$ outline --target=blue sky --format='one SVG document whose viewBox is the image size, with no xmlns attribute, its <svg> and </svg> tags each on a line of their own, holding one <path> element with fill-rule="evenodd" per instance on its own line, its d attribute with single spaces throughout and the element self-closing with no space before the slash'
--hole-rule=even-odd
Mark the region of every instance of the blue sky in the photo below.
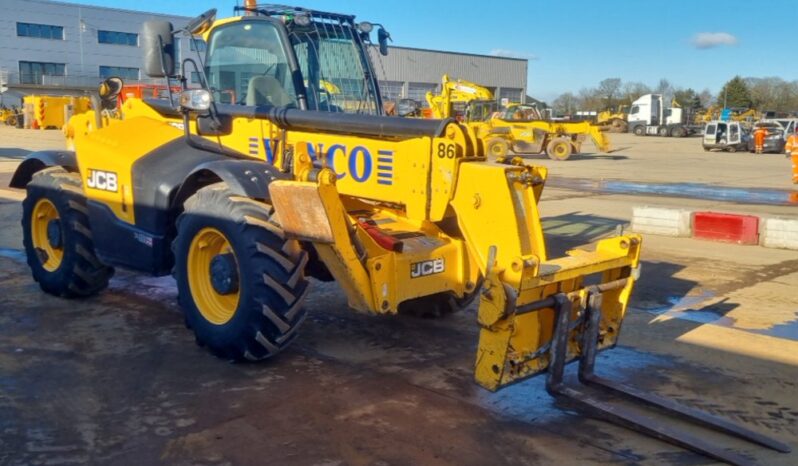
<svg viewBox="0 0 798 466">
<path fill-rule="evenodd" d="M 680 87 L 691 87 L 699 91 L 707 87 L 715 94 L 725 82 L 735 75 L 760 77 L 777 76 L 789 81 L 798 79 L 798 46 L 794 47 L 798 6 L 794 0 L 771 0 L 764 6 L 756 2 L 729 0 L 722 2 L 696 1 L 613 0 L 595 1 L 496 1 L 462 0 L 443 2 L 416 0 L 393 1 L 283 0 L 279 2 L 356 15 L 359 19 L 383 23 L 391 33 L 395 45 L 485 54 L 508 54 L 530 59 L 528 87 L 530 95 L 549 101 L 561 93 L 595 86 L 603 78 L 618 77 L 625 81 L 641 81 L 653 86 L 663 77 Z M 104 1 L 84 0 L 80 3 L 189 16 L 194 16 L 210 8 L 218 8 L 220 17 L 230 16 L 235 0 L 108 0 Z"/>
</svg>

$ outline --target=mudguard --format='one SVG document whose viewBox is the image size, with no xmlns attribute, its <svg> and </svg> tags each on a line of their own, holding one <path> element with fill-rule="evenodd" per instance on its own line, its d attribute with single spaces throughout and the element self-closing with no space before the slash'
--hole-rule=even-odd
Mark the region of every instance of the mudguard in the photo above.
<svg viewBox="0 0 798 466">
<path fill-rule="evenodd" d="M 49 150 L 43 151 L 33 152 L 27 155 L 23 161 L 17 168 L 9 184 L 9 187 L 23 189 L 30 181 L 35 173 L 47 167 L 58 166 L 64 167 L 68 171 L 76 172 L 78 169 L 75 153 L 70 151 L 55 151 Z"/>
</svg>

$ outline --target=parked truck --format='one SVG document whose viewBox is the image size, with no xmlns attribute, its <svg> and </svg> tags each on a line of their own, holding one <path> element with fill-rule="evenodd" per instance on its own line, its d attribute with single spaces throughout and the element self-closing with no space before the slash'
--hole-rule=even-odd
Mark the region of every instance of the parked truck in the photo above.
<svg viewBox="0 0 798 466">
<path fill-rule="evenodd" d="M 639 136 L 648 135 L 684 137 L 694 133 L 696 128 L 688 124 L 683 109 L 676 106 L 666 107 L 663 96 L 659 94 L 645 94 L 633 102 L 628 115 L 628 130 Z"/>
</svg>

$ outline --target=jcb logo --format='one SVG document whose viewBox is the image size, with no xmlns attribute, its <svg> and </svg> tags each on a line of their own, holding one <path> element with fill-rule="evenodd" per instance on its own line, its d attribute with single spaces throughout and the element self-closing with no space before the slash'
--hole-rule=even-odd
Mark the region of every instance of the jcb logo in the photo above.
<svg viewBox="0 0 798 466">
<path fill-rule="evenodd" d="M 438 259 L 428 260 L 411 264 L 411 278 L 417 278 L 427 276 L 444 272 L 445 268 L 444 259 L 440 258 Z"/>
<path fill-rule="evenodd" d="M 103 190 L 111 192 L 118 192 L 118 178 L 116 173 L 90 169 L 87 178 L 87 186 L 92 189 Z"/>
</svg>

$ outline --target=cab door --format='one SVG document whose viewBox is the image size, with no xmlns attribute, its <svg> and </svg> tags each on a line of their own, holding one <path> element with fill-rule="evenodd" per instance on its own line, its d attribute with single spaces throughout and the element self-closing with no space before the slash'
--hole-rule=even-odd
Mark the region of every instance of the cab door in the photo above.
<svg viewBox="0 0 798 466">
<path fill-rule="evenodd" d="M 710 123 L 706 125 L 703 140 L 703 145 L 714 145 L 716 142 L 716 135 L 717 125 L 714 123 Z"/>
<path fill-rule="evenodd" d="M 740 144 L 741 142 L 742 132 L 740 124 L 737 122 L 731 122 L 729 125 L 729 132 L 727 144 L 732 145 Z"/>
</svg>

